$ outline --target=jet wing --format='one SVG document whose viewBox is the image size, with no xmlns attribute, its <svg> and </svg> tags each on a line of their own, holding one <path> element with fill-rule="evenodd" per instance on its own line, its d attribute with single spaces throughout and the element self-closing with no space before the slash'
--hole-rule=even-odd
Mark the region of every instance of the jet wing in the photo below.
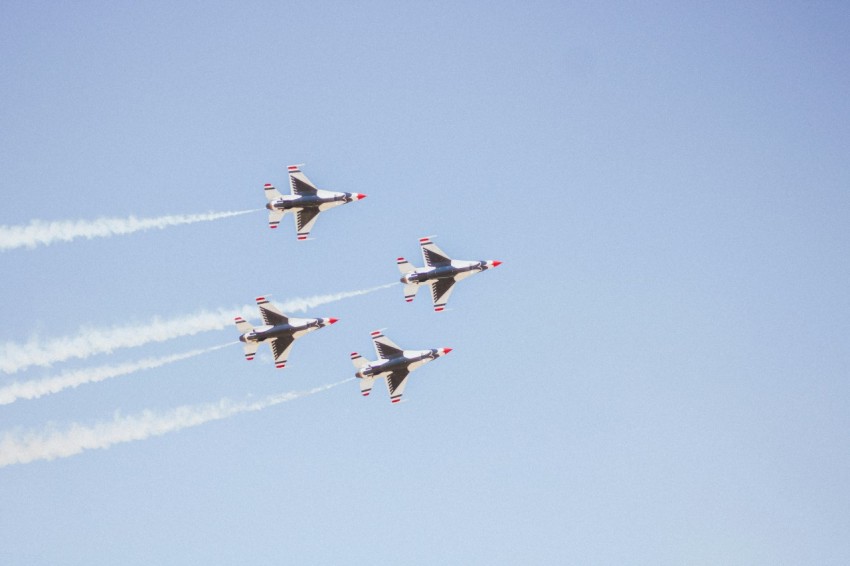
<svg viewBox="0 0 850 566">
<path fill-rule="evenodd" d="M 280 369 L 284 368 L 288 359 L 294 340 L 292 337 L 281 337 L 271 340 L 270 344 L 274 356 L 276 368 Z"/>
<path fill-rule="evenodd" d="M 320 212 L 317 208 L 308 208 L 295 211 L 296 217 L 297 239 L 300 240 L 306 240 L 316 221 Z"/>
<path fill-rule="evenodd" d="M 385 378 L 390 397 L 392 403 L 396 403 L 400 401 L 404 391 L 409 373 L 407 369 L 401 369 L 392 372 Z"/>
<path fill-rule="evenodd" d="M 371 333 L 373 343 L 377 356 L 382 359 L 388 359 L 402 355 L 403 350 L 392 341 L 386 337 L 379 330 Z"/>
<path fill-rule="evenodd" d="M 447 265 L 451 263 L 451 259 L 437 246 L 431 242 L 430 238 L 421 238 L 420 243 L 423 259 L 426 265 L 434 267 L 435 266 Z"/>
<path fill-rule="evenodd" d="M 456 282 L 454 279 L 439 279 L 431 284 L 431 289 L 434 307 L 434 310 L 438 312 L 444 310 Z"/>
<path fill-rule="evenodd" d="M 288 166 L 291 189 L 293 195 L 316 195 L 317 189 L 313 183 L 301 172 L 299 166 Z"/>
<path fill-rule="evenodd" d="M 257 297 L 256 301 L 262 318 L 265 324 L 275 326 L 289 323 L 288 322 L 288 317 L 283 314 L 264 297 Z"/>
</svg>

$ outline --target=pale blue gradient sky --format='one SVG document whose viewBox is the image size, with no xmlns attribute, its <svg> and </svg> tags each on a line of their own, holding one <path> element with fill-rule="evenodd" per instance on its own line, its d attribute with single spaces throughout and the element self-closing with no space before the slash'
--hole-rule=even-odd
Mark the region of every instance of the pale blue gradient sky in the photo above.
<svg viewBox="0 0 850 566">
<path fill-rule="evenodd" d="M 62 459 L 0 468 L 0 563 L 11 564 L 453 563 L 458 564 L 845 564 L 850 562 L 850 371 L 848 276 L 850 200 L 850 8 L 840 3 L 448 3 L 142 3 L 89 2 L 74 6 L 6 1 L 0 8 L 0 223 L 261 208 L 265 181 L 286 187 L 285 165 L 298 162 L 319 186 L 370 195 L 320 218 L 310 242 L 296 243 L 291 219 L 269 232 L 263 212 L 206 224 L 0 254 L 2 343 L 75 334 L 82 325 L 99 328 L 248 302 L 261 293 L 277 300 L 370 287 L 396 280 L 395 257 L 421 262 L 416 239 L 427 234 L 457 259 L 501 259 L 505 265 L 460 284 L 442 316 L 432 312 L 424 294 L 407 306 L 399 287 L 317 308 L 309 314 L 340 317 L 341 323 L 298 342 L 286 370 L 276 372 L 266 358 L 246 365 L 237 347 L 171 366 L 0 408 L 0 431 L 109 420 L 115 414 L 308 389 L 353 375 L 348 352 L 372 353 L 368 333 L 377 327 L 408 348 L 451 346 L 454 353 L 414 373 L 401 406 L 391 406 L 383 389 L 362 400 L 354 383 L 266 410 L 151 439 Z M 234 340 L 235 328 L 0 377 L 1 382 L 211 346 Z"/>
</svg>

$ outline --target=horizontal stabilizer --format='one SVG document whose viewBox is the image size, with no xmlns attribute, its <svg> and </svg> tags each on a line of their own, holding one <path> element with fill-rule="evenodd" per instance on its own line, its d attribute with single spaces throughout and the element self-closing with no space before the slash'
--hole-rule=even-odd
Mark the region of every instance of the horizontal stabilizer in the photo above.
<svg viewBox="0 0 850 566">
<path fill-rule="evenodd" d="M 277 209 L 274 209 L 269 212 L 269 228 L 273 229 L 277 228 L 281 220 L 285 213 L 285 211 Z"/>
<path fill-rule="evenodd" d="M 259 342 L 246 342 L 244 345 L 245 360 L 249 361 L 253 360 L 259 346 Z"/>
<path fill-rule="evenodd" d="M 250 332 L 254 329 L 252 325 L 246 321 L 241 317 L 235 317 L 234 321 L 237 328 L 240 333 L 243 334 Z"/>
<path fill-rule="evenodd" d="M 360 379 L 360 388 L 362 396 L 368 396 L 372 389 L 375 378 L 370 377 Z"/>
<path fill-rule="evenodd" d="M 405 275 L 415 269 L 413 265 L 404 258 L 400 257 L 397 260 L 397 266 L 401 274 Z"/>
<path fill-rule="evenodd" d="M 282 194 L 271 184 L 265 184 L 264 189 L 265 195 L 268 201 L 273 201 L 281 198 Z"/>
<path fill-rule="evenodd" d="M 354 351 L 351 355 L 351 360 L 356 369 L 360 369 L 368 364 L 367 360 Z"/>
<path fill-rule="evenodd" d="M 403 289 L 405 301 L 408 302 L 412 302 L 416 296 L 419 286 L 415 284 L 406 284 Z"/>
</svg>

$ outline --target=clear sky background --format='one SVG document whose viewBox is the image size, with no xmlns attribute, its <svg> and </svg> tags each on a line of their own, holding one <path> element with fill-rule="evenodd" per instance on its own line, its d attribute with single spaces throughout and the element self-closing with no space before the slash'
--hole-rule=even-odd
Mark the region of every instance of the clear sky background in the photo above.
<svg viewBox="0 0 850 566">
<path fill-rule="evenodd" d="M 453 347 L 452 354 L 413 373 L 402 405 L 392 406 L 383 387 L 364 400 L 353 382 L 261 411 L 76 456 L 0 467 L 0 564 L 219 564 L 850 564 L 850 268 L 850 8 L 842 2 L 617 3 L 175 2 L 6 2 L 0 8 L 0 224 L 261 209 L 266 181 L 286 189 L 286 166 L 297 162 L 321 188 L 366 193 L 368 198 L 320 216 L 309 242 L 296 242 L 291 216 L 275 231 L 268 231 L 265 212 L 159 231 L 0 252 L 2 346 L 252 303 L 262 293 L 277 300 L 368 288 L 397 280 L 396 256 L 421 264 L 417 238 L 427 235 L 457 259 L 499 259 L 505 265 L 458 284 L 446 313 L 434 313 L 424 291 L 408 306 L 399 286 L 309 309 L 308 316 L 338 316 L 341 322 L 297 342 L 286 370 L 275 371 L 268 353 L 247 364 L 236 345 L 194 359 L 0 408 L 0 433 L 38 433 L 226 399 L 240 401 L 332 384 L 354 375 L 348 353 L 373 354 L 368 332 L 379 327 L 405 348 Z M 238 334 L 228 329 L 0 375 L 0 384 L 229 343 Z"/>
</svg>

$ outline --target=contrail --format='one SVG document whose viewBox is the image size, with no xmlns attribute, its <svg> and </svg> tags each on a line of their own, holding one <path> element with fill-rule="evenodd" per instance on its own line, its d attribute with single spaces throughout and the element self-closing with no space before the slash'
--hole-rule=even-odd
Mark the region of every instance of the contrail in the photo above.
<svg viewBox="0 0 850 566">
<path fill-rule="evenodd" d="M 272 395 L 259 400 L 238 402 L 225 398 L 216 403 L 181 406 L 164 413 L 147 410 L 135 416 L 122 416 L 116 413 L 112 421 L 96 423 L 92 427 L 73 422 L 66 430 L 55 430 L 50 424 L 43 432 L 14 430 L 4 432 L 0 439 L 0 467 L 40 460 L 50 460 L 72 456 L 87 450 L 108 448 L 115 444 L 145 439 L 223 419 L 242 413 L 262 410 L 289 401 L 321 392 L 354 380 L 350 378 L 339 382 L 300 392 L 291 392 Z"/>
<path fill-rule="evenodd" d="M 128 326 L 116 326 L 106 329 L 81 328 L 77 336 L 42 341 L 33 337 L 26 343 L 7 342 L 0 345 L 0 372 L 14 373 L 30 366 L 49 366 L 54 363 L 74 358 L 84 359 L 99 353 L 109 353 L 117 349 L 140 346 L 151 342 L 161 342 L 175 338 L 230 327 L 236 313 L 249 320 L 258 316 L 255 304 L 230 309 L 220 308 L 214 311 L 203 310 L 192 314 L 169 319 L 154 318 L 150 323 Z M 293 299 L 279 305 L 284 312 L 301 311 L 347 298 L 366 294 L 396 285 L 392 283 L 366 289 Z"/>
<path fill-rule="evenodd" d="M 262 209 L 240 211 L 214 212 L 203 214 L 179 215 L 170 215 L 152 218 L 138 218 L 131 216 L 124 218 L 100 218 L 95 220 L 53 221 L 32 220 L 28 225 L 14 226 L 0 226 L 0 251 L 24 247 L 32 249 L 39 245 L 49 245 L 59 241 L 66 242 L 81 238 L 91 239 L 125 234 L 154 229 L 163 229 L 167 227 L 215 220 L 252 213 Z"/>
<path fill-rule="evenodd" d="M 77 387 L 84 384 L 98 382 L 148 369 L 152 369 L 183 360 L 195 357 L 221 349 L 240 342 L 232 342 L 227 344 L 161 357 L 153 357 L 117 365 L 109 365 L 64 372 L 56 376 L 41 379 L 22 382 L 15 382 L 0 388 L 0 405 L 10 404 L 20 399 L 35 399 L 45 395 L 57 393 L 65 389 Z"/>
</svg>

